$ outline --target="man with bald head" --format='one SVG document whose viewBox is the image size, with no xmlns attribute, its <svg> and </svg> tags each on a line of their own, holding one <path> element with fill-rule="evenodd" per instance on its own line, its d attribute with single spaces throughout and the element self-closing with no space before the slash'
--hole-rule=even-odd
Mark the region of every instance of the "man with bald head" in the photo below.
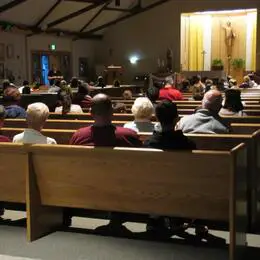
<svg viewBox="0 0 260 260">
<path fill-rule="evenodd" d="M 124 147 L 140 147 L 142 144 L 137 135 L 134 131 L 125 128 L 112 125 L 111 120 L 112 122 L 113 110 L 112 103 L 110 99 L 107 95 L 103 94 L 98 94 L 92 98 L 92 102 L 91 109 L 91 113 L 95 121 L 93 125 L 91 126 L 79 129 L 73 136 L 70 141 L 70 144 L 75 145 L 97 146 L 110 147 L 117 147 L 115 146 Z"/>
<path fill-rule="evenodd" d="M 202 107 L 198 109 L 195 113 L 191 115 L 185 116 L 179 121 L 176 128 L 183 131 L 185 133 L 206 133 L 219 134 L 228 133 L 229 129 L 228 127 L 219 116 L 218 114 L 222 106 L 222 96 L 220 91 L 214 90 L 209 90 L 204 96 L 202 103 Z"/>
</svg>

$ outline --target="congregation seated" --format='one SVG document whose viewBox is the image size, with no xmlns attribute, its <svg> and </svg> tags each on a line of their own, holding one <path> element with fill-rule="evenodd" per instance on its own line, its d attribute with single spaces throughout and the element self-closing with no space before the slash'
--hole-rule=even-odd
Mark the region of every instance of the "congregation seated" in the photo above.
<svg viewBox="0 0 260 260">
<path fill-rule="evenodd" d="M 247 113 L 243 112 L 244 107 L 242 103 L 240 90 L 234 89 L 229 89 L 225 91 L 225 93 L 224 104 L 219 113 L 220 116 L 246 116 L 246 114 Z"/>
<path fill-rule="evenodd" d="M 199 76 L 195 76 L 197 77 L 194 77 L 193 85 L 191 89 L 192 89 L 192 96 L 194 100 L 202 100 L 204 95 L 205 89 L 205 85 L 201 82 L 201 78 Z"/>
<path fill-rule="evenodd" d="M 83 113 L 83 111 L 80 105 L 74 104 L 72 104 L 72 102 L 71 97 L 69 93 L 65 91 L 63 91 L 59 93 L 58 98 L 61 104 L 61 105 L 55 108 L 55 113 L 57 113 L 65 115 L 69 113 Z"/>
<path fill-rule="evenodd" d="M 5 110 L 4 106 L 0 105 L 0 142 L 11 142 L 11 141 L 8 137 L 1 135 L 1 128 L 2 128 L 4 124 L 5 114 Z"/>
<path fill-rule="evenodd" d="M 116 113 L 126 113 L 128 112 L 127 109 L 126 105 L 125 105 L 122 100 L 122 102 L 117 102 L 113 104 L 113 112 Z M 125 90 L 122 95 L 124 101 L 125 100 L 131 100 L 132 98 L 132 91 L 130 90 Z"/>
<path fill-rule="evenodd" d="M 183 96 L 181 92 L 177 89 L 174 86 L 174 82 L 172 77 L 170 76 L 171 77 L 166 77 L 165 81 L 165 85 L 164 87 L 160 89 L 159 95 L 159 99 L 162 100 L 168 100 L 172 101 L 179 100 L 183 100 Z"/>
<path fill-rule="evenodd" d="M 78 86 L 78 92 L 74 95 L 73 100 L 73 104 L 79 105 L 82 108 L 90 108 L 92 100 L 92 98 L 89 94 L 89 91 L 87 83 L 79 81 L 77 84 Z"/>
<path fill-rule="evenodd" d="M 154 124 L 151 121 L 152 116 L 154 112 L 154 108 L 153 105 L 149 99 L 145 97 L 140 97 L 135 100 L 135 101 L 132 107 L 132 112 L 134 116 L 134 121 L 126 123 L 123 127 L 131 129 L 137 132 L 153 132 L 154 128 Z"/>
<path fill-rule="evenodd" d="M 113 110 L 112 103 L 110 99 L 107 95 L 103 94 L 98 94 L 93 97 L 91 108 L 91 113 L 94 119 L 94 125 L 90 126 L 79 129 L 73 136 L 70 141 L 71 146 L 72 145 L 101 146 L 108 147 L 114 147 L 118 146 L 129 147 L 140 147 L 142 144 L 138 137 L 137 133 L 135 131 L 118 126 L 114 126 L 111 122 L 112 122 Z"/>
<path fill-rule="evenodd" d="M 178 113 L 176 104 L 172 103 L 171 101 L 166 100 L 161 102 L 157 105 L 155 110 L 156 118 L 160 123 L 161 127 L 161 131 L 154 131 L 152 136 L 149 139 L 145 141 L 144 146 L 146 147 L 159 149 L 166 150 L 189 150 L 196 149 L 196 145 L 190 140 L 185 136 L 183 134 L 181 130 L 174 131 L 175 127 L 178 120 Z"/>
<path fill-rule="evenodd" d="M 222 106 L 222 95 L 220 91 L 214 90 L 209 90 L 204 96 L 202 103 L 202 107 L 196 110 L 195 114 L 185 116 L 179 121 L 176 128 L 183 131 L 185 133 L 202 133 L 221 134 L 228 133 L 230 128 L 226 125 L 218 114 Z"/>
<path fill-rule="evenodd" d="M 8 86 L 4 91 L 3 98 L 3 103 L 5 107 L 6 114 L 6 118 L 26 118 L 26 113 L 25 109 L 19 106 L 20 98 L 21 100 L 21 95 L 18 89 L 17 88 L 12 86 L 13 87 Z"/>
<path fill-rule="evenodd" d="M 252 87 L 252 83 L 249 76 L 245 76 L 244 79 L 244 81 L 242 83 L 239 87 L 240 88 L 251 88 Z"/>
<path fill-rule="evenodd" d="M 47 106 L 45 104 L 38 102 L 40 103 L 34 103 L 28 106 L 27 111 L 27 116 L 26 120 L 27 122 L 28 128 L 24 130 L 24 132 L 15 136 L 14 135 L 13 142 L 15 143 L 38 144 L 56 144 L 56 141 L 53 139 L 45 136 L 41 134 L 41 130 L 43 129 L 45 123 L 48 118 L 49 114 L 49 110 Z"/>
</svg>

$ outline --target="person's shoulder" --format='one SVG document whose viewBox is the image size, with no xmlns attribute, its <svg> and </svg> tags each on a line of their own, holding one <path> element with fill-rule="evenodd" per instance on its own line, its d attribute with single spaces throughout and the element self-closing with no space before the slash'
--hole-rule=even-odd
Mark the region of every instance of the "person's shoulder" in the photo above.
<svg viewBox="0 0 260 260">
<path fill-rule="evenodd" d="M 0 142 L 11 142 L 11 141 L 8 137 L 1 135 L 0 136 Z"/>
<path fill-rule="evenodd" d="M 86 126 L 88 127 L 84 127 L 77 130 L 74 135 L 76 135 L 87 134 L 91 132 L 92 127 L 90 126 Z"/>
<path fill-rule="evenodd" d="M 24 136 L 24 132 L 19 134 L 18 134 L 13 137 L 13 142 L 16 143 L 21 142 L 22 141 Z"/>
<path fill-rule="evenodd" d="M 116 128 L 116 133 L 117 135 L 130 136 L 136 137 L 138 136 L 136 132 L 135 131 L 131 129 L 118 126 Z"/>
<path fill-rule="evenodd" d="M 52 138 L 48 137 L 47 138 L 47 144 L 57 144 L 56 140 Z"/>
</svg>

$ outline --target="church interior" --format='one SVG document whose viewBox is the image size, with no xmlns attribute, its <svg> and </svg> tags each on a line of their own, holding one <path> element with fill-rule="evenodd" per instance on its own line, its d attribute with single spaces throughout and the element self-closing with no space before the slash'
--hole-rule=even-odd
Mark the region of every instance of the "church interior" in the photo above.
<svg viewBox="0 0 260 260">
<path fill-rule="evenodd" d="M 0 256 L 0 260 L 81 260 L 85 259 L 114 260 L 225 260 L 259 259 L 260 249 L 260 1 L 209 0 L 0 0 Z"/>
</svg>

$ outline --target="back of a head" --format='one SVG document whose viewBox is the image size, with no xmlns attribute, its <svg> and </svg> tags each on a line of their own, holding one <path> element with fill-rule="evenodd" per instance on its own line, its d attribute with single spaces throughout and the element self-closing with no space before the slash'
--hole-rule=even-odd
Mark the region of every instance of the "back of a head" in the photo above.
<svg viewBox="0 0 260 260">
<path fill-rule="evenodd" d="M 220 91 L 215 90 L 211 90 L 207 92 L 206 92 L 202 101 L 202 108 L 207 109 L 213 112 L 218 113 L 222 106 L 222 96 Z"/>
<path fill-rule="evenodd" d="M 74 77 L 71 79 L 71 80 L 70 84 L 71 88 L 77 88 L 79 84 L 79 82 L 78 78 Z"/>
<path fill-rule="evenodd" d="M 27 109 L 27 120 L 28 126 L 36 130 L 38 130 L 42 128 L 49 115 L 49 109 L 44 103 L 38 102 L 36 103 L 30 104 Z"/>
<path fill-rule="evenodd" d="M 174 81 L 172 76 L 169 76 L 165 78 L 165 85 L 169 85 L 173 86 L 174 85 Z"/>
<path fill-rule="evenodd" d="M 80 81 L 78 88 L 78 94 L 81 95 L 88 95 L 89 93 L 88 87 L 87 83 L 81 82 Z"/>
<path fill-rule="evenodd" d="M 135 119 L 148 119 L 150 120 L 154 112 L 154 108 L 153 105 L 149 99 L 145 97 L 140 97 L 136 99 L 132 107 L 132 112 L 134 115 Z"/>
<path fill-rule="evenodd" d="M 132 99 L 132 94 L 131 90 L 125 90 L 122 95 L 125 100 L 129 100 Z"/>
<path fill-rule="evenodd" d="M 159 88 L 152 86 L 153 87 L 149 87 L 147 90 L 147 96 L 150 100 L 152 103 L 153 101 L 153 103 L 159 99 L 159 95 L 160 91 Z"/>
<path fill-rule="evenodd" d="M 91 112 L 93 116 L 104 117 L 109 117 L 112 115 L 113 111 L 112 103 L 110 98 L 106 95 L 101 93 L 96 95 L 92 98 Z"/>
<path fill-rule="evenodd" d="M 10 86 L 10 81 L 8 79 L 4 79 L 6 80 L 3 80 L 2 84 L 3 88 L 3 90 L 4 90 Z"/>
<path fill-rule="evenodd" d="M 168 100 L 165 100 L 161 102 L 156 106 L 155 113 L 158 120 L 161 124 L 162 126 L 169 125 L 174 125 L 176 122 L 178 118 L 178 112 L 176 104 Z"/>
<path fill-rule="evenodd" d="M 248 76 L 244 76 L 244 82 L 248 83 L 250 81 L 250 77 Z"/>
<path fill-rule="evenodd" d="M 3 105 L 0 105 L 0 120 L 3 120 L 5 117 L 5 109 Z"/>
<path fill-rule="evenodd" d="M 71 101 L 71 96 L 65 91 L 61 91 L 59 94 L 59 100 L 61 101 L 62 107 L 62 114 L 64 115 L 70 112 L 71 108 L 72 100 Z"/>
<path fill-rule="evenodd" d="M 230 110 L 234 112 L 238 112 L 244 109 L 241 98 L 241 94 L 240 90 L 234 89 L 229 89 L 225 91 L 225 102 L 223 107 Z"/>
<path fill-rule="evenodd" d="M 23 86 L 29 86 L 29 81 L 28 80 L 24 80 L 23 82 Z"/>
<path fill-rule="evenodd" d="M 13 104 L 18 103 L 20 101 L 21 97 L 21 95 L 18 89 L 14 86 L 10 86 L 8 87 L 4 90 L 3 97 L 3 101 L 8 104 L 8 103 Z"/>
<path fill-rule="evenodd" d="M 29 86 L 27 85 L 25 86 L 24 87 L 22 91 L 22 94 L 31 94 L 31 90 Z"/>
</svg>

